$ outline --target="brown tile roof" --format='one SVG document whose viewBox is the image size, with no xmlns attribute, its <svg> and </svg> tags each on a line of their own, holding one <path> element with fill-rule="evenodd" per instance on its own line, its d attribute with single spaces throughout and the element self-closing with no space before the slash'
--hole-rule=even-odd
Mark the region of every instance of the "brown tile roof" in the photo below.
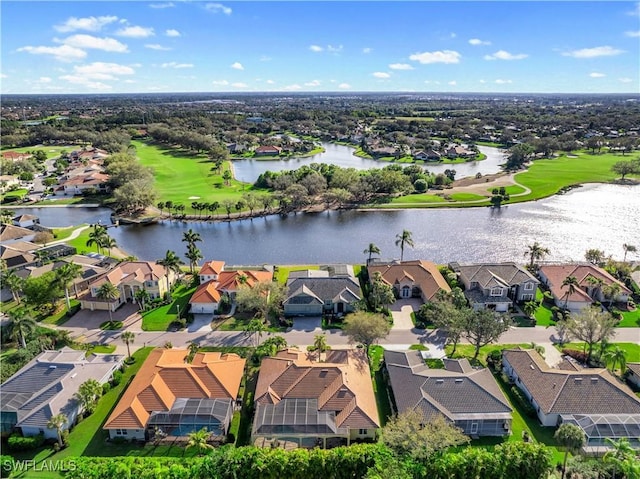
<svg viewBox="0 0 640 479">
<path fill-rule="evenodd" d="M 319 411 L 334 411 L 336 415 L 336 427 L 361 428 L 376 428 L 381 426 L 372 385 L 368 362 L 363 350 L 337 350 L 327 352 L 325 362 L 317 362 L 307 353 L 293 348 L 280 352 L 274 357 L 265 358 L 262 363 L 256 389 L 255 397 L 258 404 L 276 404 L 284 399 L 317 399 Z"/>
<path fill-rule="evenodd" d="M 268 271 L 239 270 L 237 271 L 224 271 L 219 274 L 218 281 L 219 284 L 218 289 L 222 291 L 235 291 L 243 284 L 240 280 L 241 276 L 246 277 L 244 284 L 252 288 L 257 282 L 270 282 L 273 278 L 273 273 Z"/>
<path fill-rule="evenodd" d="M 418 285 L 422 291 L 424 296 L 427 300 L 431 300 L 441 288 L 449 293 L 450 288 L 446 281 L 439 271 L 435 263 L 422 260 L 414 260 L 387 264 L 373 265 L 368 266 L 369 277 L 373 278 L 375 272 L 380 272 L 384 280 L 389 284 L 393 286 L 400 283 L 405 278 L 406 278 Z"/>
<path fill-rule="evenodd" d="M 594 286 L 587 280 L 590 276 L 601 280 L 606 285 L 617 283 L 620 287 L 623 293 L 630 294 L 630 290 L 622 283 L 617 280 L 602 268 L 589 264 L 567 264 L 563 265 L 547 265 L 541 266 L 539 270 L 548 280 L 549 286 L 552 293 L 556 298 L 566 298 L 567 287 L 562 287 L 562 283 L 568 276 L 575 276 L 580 286 L 568 299 L 568 301 L 582 302 L 593 302 L 592 298 L 586 293 L 586 289 Z"/>
<path fill-rule="evenodd" d="M 189 303 L 218 303 L 221 298 L 221 294 L 217 288 L 219 283 L 213 279 L 202 284 L 200 284 L 189 300 Z"/>
<path fill-rule="evenodd" d="M 169 411 L 177 398 L 236 399 L 244 370 L 245 360 L 237 355 L 215 352 L 197 353 L 191 364 L 185 363 L 188 351 L 181 349 L 155 349 L 150 354 L 116 406 L 106 423 L 103 429 L 113 429 L 118 428 L 139 429 L 144 428 L 152 411 Z"/>
<path fill-rule="evenodd" d="M 640 363 L 627 363 L 626 365 L 628 369 L 638 376 L 640 376 Z"/>
<path fill-rule="evenodd" d="M 550 368 L 538 353 L 533 350 L 512 349 L 503 351 L 503 359 L 510 364 L 522 383 L 545 414 L 640 414 L 640 401 L 627 386 L 621 383 L 605 369 L 599 368 L 587 368 L 579 370 L 565 370 Z"/>
<path fill-rule="evenodd" d="M 140 282 L 149 281 L 158 281 L 165 278 L 165 268 L 155 262 L 143 261 L 131 261 L 121 263 L 104 276 L 89 285 L 91 287 L 97 287 L 106 282 L 110 282 L 115 286 L 132 281 Z"/>
<path fill-rule="evenodd" d="M 218 275 L 223 271 L 225 263 L 224 261 L 217 261 L 213 261 L 205 262 L 199 272 L 199 275 Z"/>
</svg>

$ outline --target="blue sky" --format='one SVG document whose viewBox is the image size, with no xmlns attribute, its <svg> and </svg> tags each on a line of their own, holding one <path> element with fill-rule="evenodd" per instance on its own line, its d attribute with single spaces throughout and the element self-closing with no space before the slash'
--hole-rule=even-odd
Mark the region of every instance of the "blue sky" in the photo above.
<svg viewBox="0 0 640 479">
<path fill-rule="evenodd" d="M 276 2 L 146 1 L 40 2 L 3 0 L 1 4 L 1 71 L 2 93 L 242 92 L 251 91 L 350 91 L 640 93 L 640 2 L 557 2 L 549 1 L 527 2 L 426 1 L 402 2 Z"/>
</svg>

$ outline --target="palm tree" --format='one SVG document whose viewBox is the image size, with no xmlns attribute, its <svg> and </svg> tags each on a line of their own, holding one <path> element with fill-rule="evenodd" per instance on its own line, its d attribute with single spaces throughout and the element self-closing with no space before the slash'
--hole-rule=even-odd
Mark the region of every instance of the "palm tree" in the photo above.
<svg viewBox="0 0 640 479">
<path fill-rule="evenodd" d="M 58 443 L 61 449 L 64 445 L 62 439 L 62 430 L 68 421 L 67 415 L 60 413 L 52 416 L 47 423 L 47 428 L 56 430 L 58 438 Z"/>
<path fill-rule="evenodd" d="M 82 271 L 82 266 L 78 264 L 72 263 L 66 263 L 55 271 L 56 278 L 64 287 L 67 310 L 71 309 L 69 294 L 69 288 L 75 279 L 79 277 Z"/>
<path fill-rule="evenodd" d="M 597 298 L 598 296 L 597 292 L 600 291 L 601 293 L 601 288 L 603 284 L 603 280 L 600 278 L 591 275 L 586 278 L 586 281 L 591 287 L 592 288 L 590 296 L 593 298 Z"/>
<path fill-rule="evenodd" d="M 254 348 L 258 346 L 263 333 L 266 331 L 266 327 L 261 319 L 252 319 L 246 327 L 245 332 L 249 335 L 253 334 L 254 344 Z"/>
<path fill-rule="evenodd" d="M 208 443 L 208 440 L 210 436 L 210 432 L 204 427 L 198 431 L 194 431 L 188 434 L 188 438 L 187 449 L 191 448 L 195 448 L 198 452 L 199 455 L 203 455 L 205 453 L 209 450 L 213 449 L 213 446 Z"/>
<path fill-rule="evenodd" d="M 196 242 L 201 242 L 202 240 L 201 236 L 198 232 L 194 232 L 191 228 L 189 230 L 183 233 L 182 242 L 186 242 L 188 246 L 195 245 Z"/>
<path fill-rule="evenodd" d="M 621 289 L 620 285 L 616 282 L 611 282 L 613 283 L 605 285 L 602 289 L 603 294 L 607 298 L 609 303 L 607 308 L 611 309 L 613 303 L 620 293 Z"/>
<path fill-rule="evenodd" d="M 174 251 L 167 250 L 165 257 L 156 262 L 165 268 L 165 272 L 167 287 L 167 294 L 169 299 L 171 299 L 170 282 L 169 276 L 171 271 L 175 272 L 176 274 L 180 274 L 180 265 L 185 263 L 178 257 Z"/>
<path fill-rule="evenodd" d="M 158 202 L 156 206 L 160 211 L 162 216 L 163 211 L 164 207 L 165 209 L 166 203 L 164 202 Z"/>
<path fill-rule="evenodd" d="M 3 278 L 3 283 L 9 288 L 16 303 L 20 305 L 20 292 L 22 291 L 24 280 L 20 277 L 12 270 L 6 273 Z"/>
<path fill-rule="evenodd" d="M 609 349 L 603 354 L 603 358 L 605 362 L 609 367 L 611 372 L 615 372 L 616 366 L 620 365 L 621 375 L 624 374 L 626 367 L 627 360 L 626 356 L 626 352 L 617 346 L 613 349 Z"/>
<path fill-rule="evenodd" d="M 529 256 L 530 260 L 529 268 L 533 270 L 535 261 L 543 258 L 550 253 L 549 249 L 541 246 L 536 240 L 532 245 L 527 246 L 527 250 L 525 251 L 524 256 Z"/>
<path fill-rule="evenodd" d="M 107 281 L 101 285 L 97 291 L 97 298 L 104 301 L 108 302 L 108 308 L 110 320 L 109 322 L 111 326 L 113 324 L 112 313 L 112 307 L 111 302 L 119 298 L 120 296 L 120 292 L 118 288 L 111 283 Z"/>
<path fill-rule="evenodd" d="M 131 345 L 134 341 L 135 337 L 135 333 L 134 333 L 130 331 L 126 331 L 122 333 L 121 338 L 127 347 L 128 354 L 128 358 L 131 358 L 130 347 L 130 343 Z"/>
<path fill-rule="evenodd" d="M 524 303 L 523 307 L 523 311 L 529 318 L 533 318 L 537 310 L 539 305 L 536 301 L 528 301 Z"/>
<path fill-rule="evenodd" d="M 637 250 L 636 246 L 629 244 L 625 244 L 627 243 L 623 244 L 624 254 L 623 262 L 626 262 L 627 253 L 630 252 L 635 253 Z"/>
<path fill-rule="evenodd" d="M 98 251 L 101 255 L 102 247 L 104 241 L 106 235 L 107 237 L 107 232 L 106 227 L 96 224 L 93 226 L 93 230 L 89 234 L 89 238 L 86 243 L 86 246 L 91 246 L 96 245 Z"/>
<path fill-rule="evenodd" d="M 371 263 L 372 255 L 378 255 L 382 252 L 381 251 L 374 243 L 370 243 L 368 247 L 368 248 L 363 251 L 364 254 L 368 254 L 368 257 L 367 264 Z"/>
<path fill-rule="evenodd" d="M 12 320 L 11 327 L 11 331 L 10 335 L 13 340 L 17 341 L 19 340 L 23 349 L 26 349 L 26 338 L 36 330 L 36 322 L 27 312 L 23 307 L 19 309 L 15 309 L 9 312 L 9 316 Z"/>
<path fill-rule="evenodd" d="M 187 363 L 191 363 L 199 349 L 199 345 L 196 341 L 192 341 L 189 343 L 188 350 L 189 352 L 187 356 L 186 361 Z"/>
<path fill-rule="evenodd" d="M 586 441 L 584 432 L 581 428 L 573 424 L 565 423 L 558 427 L 554 435 L 554 437 L 560 445 L 565 448 L 562 475 L 562 479 L 565 477 L 566 465 L 569 452 L 575 453 L 583 447 Z"/>
<path fill-rule="evenodd" d="M 414 247 L 414 243 L 412 237 L 412 233 L 408 230 L 403 230 L 401 234 L 397 234 L 396 237 L 395 245 L 400 246 L 401 252 L 401 262 L 403 261 L 403 257 L 404 249 L 405 245 L 412 247 Z"/>
<path fill-rule="evenodd" d="M 110 255 L 111 257 L 111 251 L 112 249 L 117 247 L 117 243 L 115 239 L 110 236 L 106 234 L 105 235 L 101 243 L 102 248 L 107 249 L 109 257 Z"/>
<path fill-rule="evenodd" d="M 313 345 L 315 349 L 318 353 L 318 362 L 322 361 L 321 360 L 321 357 L 323 352 L 328 349 L 328 346 L 326 340 L 326 335 L 324 334 L 318 334 L 314 336 L 314 341 Z"/>
<path fill-rule="evenodd" d="M 75 395 L 76 399 L 81 403 L 83 409 L 87 414 L 91 414 L 95 409 L 96 403 L 101 396 L 103 391 L 102 386 L 96 379 L 89 379 L 80 385 L 76 394 Z"/>
<path fill-rule="evenodd" d="M 134 295 L 134 297 L 138 303 L 141 309 L 145 310 L 146 303 L 150 298 L 150 296 L 148 292 L 144 289 L 139 289 Z"/>
<path fill-rule="evenodd" d="M 565 295 L 565 309 L 567 308 L 569 297 L 574 294 L 579 286 L 579 282 L 575 276 L 567 276 L 562 282 L 562 288 L 567 288 L 567 291 Z"/>
<path fill-rule="evenodd" d="M 200 250 L 193 244 L 189 244 L 185 257 L 189 260 L 191 274 L 195 274 L 195 268 L 199 260 L 203 259 L 203 256 Z"/>
<path fill-rule="evenodd" d="M 614 465 L 614 473 L 613 478 L 616 479 L 616 472 L 620 471 L 625 479 L 640 479 L 640 463 L 637 452 L 631 445 L 628 439 L 624 438 L 615 441 L 609 438 L 604 438 L 612 448 L 604 455 L 603 460 L 606 463 L 610 463 Z"/>
</svg>

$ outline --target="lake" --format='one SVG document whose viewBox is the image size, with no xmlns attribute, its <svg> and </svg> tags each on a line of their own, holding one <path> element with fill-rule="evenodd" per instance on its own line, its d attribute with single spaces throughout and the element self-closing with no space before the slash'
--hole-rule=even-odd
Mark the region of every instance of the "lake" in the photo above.
<svg viewBox="0 0 640 479">
<path fill-rule="evenodd" d="M 582 260 L 587 249 L 598 248 L 619 258 L 623 256 L 622 243 L 638 244 L 640 236 L 640 186 L 596 185 L 591 184 L 539 201 L 506 206 L 499 209 L 483 208 L 365 211 L 353 210 L 291 215 L 284 217 L 274 215 L 258 219 L 218 223 L 169 221 L 147 226 L 126 226 L 108 229 L 120 247 L 141 259 L 152 260 L 162 258 L 168 248 L 184 255 L 185 245 L 181 240 L 183 232 L 190 228 L 200 233 L 204 241 L 199 246 L 205 258 L 225 260 L 229 264 L 282 264 L 336 262 L 358 263 L 365 260 L 364 250 L 371 241 L 381 248 L 383 258 L 399 258 L 400 252 L 394 237 L 404 229 L 412 231 L 415 247 L 405 249 L 405 259 L 425 259 L 441 263 L 452 261 L 465 262 L 524 261 L 525 246 L 537 241 L 551 250 L 548 260 Z M 99 220 L 109 223 L 109 211 L 104 209 L 41 208 L 24 210 L 16 209 L 16 213 L 28 212 L 41 216 L 41 224 L 58 226 Z"/>
</svg>

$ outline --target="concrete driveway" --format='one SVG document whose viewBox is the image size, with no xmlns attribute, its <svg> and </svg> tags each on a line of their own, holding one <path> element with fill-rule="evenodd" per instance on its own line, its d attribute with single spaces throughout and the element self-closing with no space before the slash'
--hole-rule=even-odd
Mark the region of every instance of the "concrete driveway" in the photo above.
<svg viewBox="0 0 640 479">
<path fill-rule="evenodd" d="M 319 316 L 314 316 L 312 317 L 295 317 L 293 320 L 293 325 L 290 331 L 296 331 L 313 332 L 317 330 L 320 332 L 321 330 L 321 324 L 322 318 Z"/>
<path fill-rule="evenodd" d="M 193 314 L 194 318 L 193 322 L 187 326 L 187 332 L 211 332 L 211 323 L 213 320 L 213 314 Z"/>
<path fill-rule="evenodd" d="M 409 299 L 398 299 L 390 308 L 393 319 L 393 325 L 392 330 L 412 330 L 414 327 L 411 317 L 411 313 L 418 310 L 422 304 L 422 300 L 415 298 Z"/>
</svg>

